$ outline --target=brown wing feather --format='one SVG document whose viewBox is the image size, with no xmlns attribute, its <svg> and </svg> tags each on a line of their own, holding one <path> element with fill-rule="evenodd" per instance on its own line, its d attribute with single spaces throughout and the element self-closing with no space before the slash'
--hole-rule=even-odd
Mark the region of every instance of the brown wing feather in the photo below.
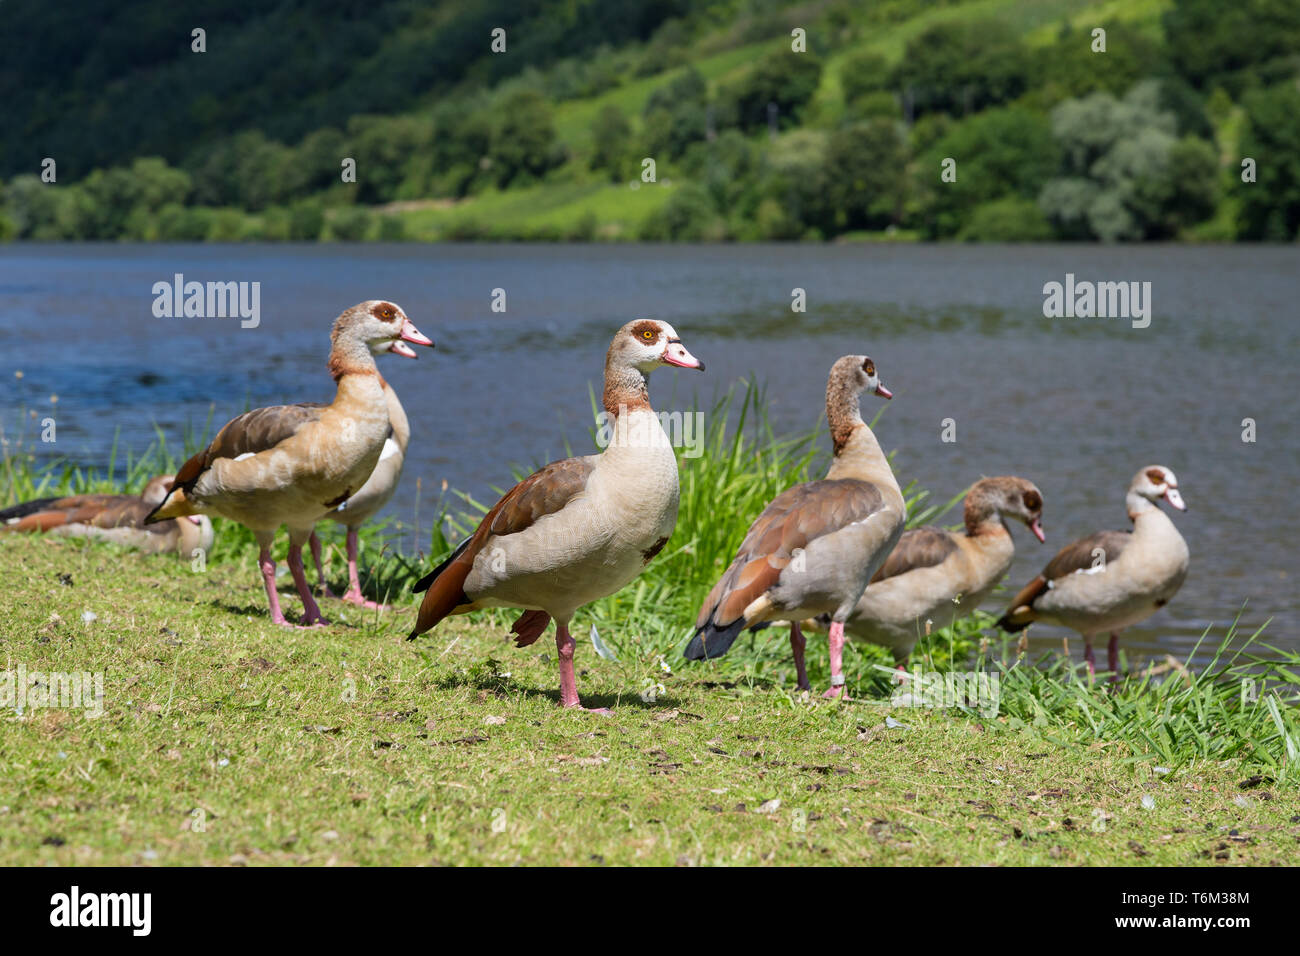
<svg viewBox="0 0 1300 956">
<path fill-rule="evenodd" d="M 1091 568 L 1097 561 L 1094 551 L 1101 549 L 1105 556 L 1104 560 L 1108 564 L 1117 559 L 1132 537 L 1131 533 L 1126 531 L 1102 531 L 1068 544 L 1057 553 L 1044 569 L 1042 576 L 1049 581 L 1053 581 L 1080 570 Z"/>
<path fill-rule="evenodd" d="M 708 595 L 697 618 L 696 627 L 702 629 L 711 619 L 717 628 L 725 628 L 740 618 L 745 608 L 776 584 L 796 549 L 806 548 L 816 538 L 838 530 L 855 521 L 863 520 L 883 506 L 883 497 L 875 484 L 855 479 L 827 479 L 794 486 L 775 498 L 752 524 L 732 563 Z"/>
<path fill-rule="evenodd" d="M 1020 629 L 1036 618 L 1033 609 L 1034 602 L 1048 590 L 1052 583 L 1072 573 L 1091 568 L 1097 560 L 1094 551 L 1100 548 L 1104 551 L 1106 564 L 1116 560 L 1131 539 L 1131 533 L 1126 531 L 1102 531 L 1068 544 L 1055 555 L 1042 572 L 1017 593 L 1010 603 L 1007 611 L 999 621 L 997 625 L 1013 630 Z"/>
<path fill-rule="evenodd" d="M 68 524 L 85 524 L 104 529 L 123 527 L 144 527 L 144 520 L 151 508 L 138 497 L 124 495 L 92 494 L 34 501 L 0 512 L 0 526 L 7 530 L 23 532 L 47 531 Z M 150 527 L 150 531 L 164 532 L 166 527 Z"/>
<path fill-rule="evenodd" d="M 225 458 L 233 459 L 243 454 L 254 454 L 271 449 L 293 435 L 305 424 L 319 420 L 321 411 L 329 406 L 319 403 L 301 403 L 292 405 L 272 406 L 249 411 L 229 421 L 206 448 L 187 461 L 177 473 L 173 487 L 189 492 L 202 474 L 218 459 Z"/>
<path fill-rule="evenodd" d="M 542 516 L 556 513 L 584 491 L 596 460 L 589 456 L 553 462 L 521 481 L 503 496 L 485 516 L 472 536 L 441 566 L 415 586 L 417 591 L 427 587 L 411 637 L 427 631 L 457 608 L 470 603 L 464 585 L 476 557 L 490 537 L 515 534 L 529 527 Z"/>
<path fill-rule="evenodd" d="M 938 566 L 959 549 L 950 532 L 929 526 L 906 531 L 884 563 L 872 577 L 870 583 L 874 583 L 919 569 Z"/>
</svg>

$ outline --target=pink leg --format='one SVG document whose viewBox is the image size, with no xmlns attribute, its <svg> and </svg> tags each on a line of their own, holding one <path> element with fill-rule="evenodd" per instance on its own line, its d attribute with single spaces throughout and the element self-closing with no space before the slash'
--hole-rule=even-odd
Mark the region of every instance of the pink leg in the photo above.
<svg viewBox="0 0 1300 956">
<path fill-rule="evenodd" d="M 323 596 L 332 598 L 336 597 L 326 583 L 322 558 L 322 546 L 318 536 L 314 530 L 309 537 L 309 544 L 314 563 L 318 572 L 318 587 Z"/>
<path fill-rule="evenodd" d="M 831 686 L 822 696 L 828 699 L 838 699 L 844 694 L 844 679 L 842 667 L 842 657 L 844 642 L 844 624 L 840 622 L 832 622 L 829 629 L 829 645 L 831 676 Z"/>
<path fill-rule="evenodd" d="M 1118 681 L 1119 675 L 1118 632 L 1111 632 L 1108 644 L 1108 667 L 1111 673 L 1111 682 Z"/>
<path fill-rule="evenodd" d="M 797 676 L 797 689 L 804 691 L 812 690 L 807 676 L 805 664 L 805 656 L 806 640 L 797 622 L 791 622 L 790 629 L 790 640 Z"/>
<path fill-rule="evenodd" d="M 1084 639 L 1085 643 L 1085 661 L 1090 678 L 1095 675 L 1095 656 L 1091 641 L 1091 636 L 1085 635 Z"/>
<path fill-rule="evenodd" d="M 560 669 L 561 687 L 561 707 L 589 710 L 581 705 L 576 688 L 576 680 L 574 672 L 574 658 L 576 642 L 569 632 L 567 625 L 557 621 L 556 642 Z M 602 708 L 592 711 L 597 713 L 610 714 L 609 709 Z"/>
<path fill-rule="evenodd" d="M 304 609 L 303 624 L 308 626 L 325 625 L 329 623 L 322 615 L 311 592 L 311 588 L 307 581 L 303 565 L 301 544 L 295 544 L 291 541 L 288 553 L 288 562 L 294 581 L 302 600 Z"/>
<path fill-rule="evenodd" d="M 343 596 L 342 600 L 368 609 L 385 610 L 389 609 L 388 605 L 379 604 L 363 597 L 360 586 L 357 562 L 358 550 L 358 534 L 356 528 L 348 527 L 346 546 L 350 587 L 347 593 Z"/>
<path fill-rule="evenodd" d="M 275 584 L 276 564 L 270 553 L 270 541 L 264 543 L 260 542 L 259 559 L 259 566 L 267 593 L 270 615 L 272 622 L 281 625 L 291 626 L 282 613 Z"/>
</svg>

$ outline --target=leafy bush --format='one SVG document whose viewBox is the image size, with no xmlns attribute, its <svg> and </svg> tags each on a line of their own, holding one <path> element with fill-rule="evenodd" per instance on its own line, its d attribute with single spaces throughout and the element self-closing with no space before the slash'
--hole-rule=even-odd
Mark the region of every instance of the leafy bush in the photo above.
<svg viewBox="0 0 1300 956">
<path fill-rule="evenodd" d="M 964 241 L 991 242 L 1031 242 L 1044 241 L 1051 238 L 1051 227 L 1036 201 L 1014 196 L 1010 196 L 981 204 L 975 208 L 956 237 Z"/>
<path fill-rule="evenodd" d="M 323 208 L 318 200 L 302 200 L 289 208 L 289 238 L 298 241 L 313 241 L 320 238 L 325 220 Z"/>
<path fill-rule="evenodd" d="M 644 240 L 655 241 L 685 240 L 690 241 L 699 241 L 711 238 L 721 238 L 725 233 L 725 224 L 714 207 L 710 193 L 702 184 L 692 182 L 673 188 L 670 197 L 642 223 L 639 237 Z"/>
<path fill-rule="evenodd" d="M 372 216 L 367 208 L 352 206 L 335 209 L 329 219 L 329 234 L 334 239 L 342 241 L 360 241 L 366 238 L 370 228 Z"/>
</svg>

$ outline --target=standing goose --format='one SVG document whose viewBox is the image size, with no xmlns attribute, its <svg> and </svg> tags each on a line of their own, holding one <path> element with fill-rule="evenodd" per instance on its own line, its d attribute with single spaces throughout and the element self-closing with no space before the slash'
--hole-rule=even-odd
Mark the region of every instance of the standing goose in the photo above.
<svg viewBox="0 0 1300 956">
<path fill-rule="evenodd" d="M 831 368 L 826 395 L 828 420 L 835 454 L 826 479 L 793 486 L 773 500 L 753 523 L 733 562 L 705 600 L 685 655 L 690 661 L 722 656 L 744 628 L 776 621 L 791 621 L 791 640 L 800 688 L 809 686 L 804 664 L 804 638 L 796 622 L 828 612 L 831 686 L 824 696 L 837 699 L 843 691 L 842 655 L 845 623 L 871 577 L 900 538 L 906 515 L 904 500 L 888 460 L 859 412 L 859 395 L 864 389 L 887 399 L 893 394 L 879 382 L 874 362 L 868 356 L 842 356 Z"/>
<path fill-rule="evenodd" d="M 1151 616 L 1176 594 L 1186 577 L 1189 560 L 1188 546 L 1169 517 L 1156 504 L 1162 499 L 1181 512 L 1186 510 L 1174 473 L 1162 465 L 1145 467 L 1133 477 L 1126 496 L 1127 513 L 1134 526 L 1133 531 L 1102 531 L 1067 545 L 1013 600 L 997 625 L 1013 633 L 1037 620 L 1069 628 L 1084 636 L 1085 658 L 1090 675 L 1096 671 L 1091 637 L 1109 631 L 1108 658 L 1112 680 L 1118 675 L 1118 632 Z"/>
<path fill-rule="evenodd" d="M 183 557 L 190 557 L 195 549 L 210 551 L 213 541 L 213 527 L 205 515 L 192 515 L 146 526 L 144 522 L 152 509 L 163 501 L 172 486 L 174 475 L 161 475 L 150 480 L 140 495 L 92 494 L 33 500 L 0 511 L 0 531 L 21 532 L 46 532 L 62 536 L 90 538 L 112 542 L 148 553 L 174 552 Z"/>
<path fill-rule="evenodd" d="M 984 478 L 973 485 L 964 500 L 964 533 L 955 533 L 928 526 L 906 531 L 869 583 L 845 626 L 849 638 L 881 645 L 891 649 L 901 668 L 929 620 L 943 627 L 974 611 L 1000 581 L 1014 558 L 1014 542 L 1004 520 L 1009 517 L 1023 522 L 1041 543 L 1046 540 L 1041 525 L 1043 498 L 1034 483 L 1015 476 Z"/>
<path fill-rule="evenodd" d="M 338 389 L 331 405 L 309 403 L 259 408 L 227 422 L 208 447 L 181 466 L 171 493 L 145 520 L 153 521 L 206 512 L 220 514 L 252 529 L 259 546 L 259 561 L 273 622 L 289 625 L 280 609 L 270 548 L 279 525 L 288 525 L 290 539 L 288 562 L 304 606 L 303 625 L 325 624 L 303 571 L 301 550 L 317 520 L 359 491 L 376 467 L 390 429 L 388 408 L 373 355 L 389 352 L 415 359 L 416 354 L 406 343 L 433 346 L 394 303 L 374 299 L 350 308 L 337 318 L 332 329 L 329 367 Z"/>
<path fill-rule="evenodd" d="M 581 707 L 574 674 L 575 641 L 568 628 L 577 608 L 621 589 L 638 575 L 667 542 L 676 522 L 679 495 L 677 461 L 669 440 L 648 398 L 647 375 L 662 365 L 704 370 L 666 322 L 638 319 L 623 326 L 614 337 L 606 355 L 603 398 L 609 443 L 599 454 L 554 461 L 517 484 L 494 505 L 471 536 L 413 589 L 426 592 L 410 639 L 433 628 L 447 616 L 490 607 L 512 607 L 526 609 L 511 628 L 519 647 L 534 643 L 554 617 L 560 672 L 560 702 L 563 707 Z"/>
<path fill-rule="evenodd" d="M 366 599 L 361 592 L 357 563 L 359 526 L 379 512 L 392 497 L 400 480 L 410 436 L 409 422 L 394 389 L 380 376 L 380 382 L 387 403 L 390 429 L 377 465 L 361 489 L 329 513 L 327 517 L 345 526 L 349 587 L 341 600 L 370 609 L 388 610 L 387 606 Z M 333 596 L 326 584 L 321 557 L 321 543 L 314 530 L 309 539 L 322 593 Z"/>
</svg>

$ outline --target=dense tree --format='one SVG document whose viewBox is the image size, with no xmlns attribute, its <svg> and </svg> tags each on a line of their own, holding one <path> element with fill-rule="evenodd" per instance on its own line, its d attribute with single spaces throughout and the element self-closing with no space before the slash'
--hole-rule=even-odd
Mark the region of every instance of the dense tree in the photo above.
<svg viewBox="0 0 1300 956">
<path fill-rule="evenodd" d="M 592 125 L 592 150 L 589 160 L 590 168 L 616 182 L 625 178 L 629 171 L 632 147 L 632 128 L 622 110 L 612 105 L 605 105 L 597 115 Z"/>
<path fill-rule="evenodd" d="M 845 103 L 850 107 L 865 96 L 889 89 L 890 81 L 890 71 L 885 58 L 869 49 L 848 55 L 841 65 L 839 72 L 839 80 Z"/>
<path fill-rule="evenodd" d="M 1300 93 L 1293 84 L 1289 83 L 1247 94 L 1243 103 L 1246 115 L 1246 125 L 1241 142 L 1241 156 L 1253 159 L 1256 165 L 1256 182 L 1241 181 L 1241 167 L 1234 162 L 1235 193 L 1239 202 L 1238 230 L 1244 238 L 1286 241 L 1297 239 L 1300 228 Z"/>
<path fill-rule="evenodd" d="M 226 2 L 204 4 L 199 17 L 190 5 L 143 0 L 64 0 L 55 17 L 42 3 L 6 3 L 0 41 L 0 138 L 0 175 L 31 171 L 33 149 L 8 147 L 35 143 L 40 155 L 75 156 L 80 170 L 126 163 L 138 155 L 158 155 L 192 170 L 213 143 L 250 128 L 286 144 L 352 115 L 412 110 L 431 93 L 486 86 L 540 66 L 649 38 L 662 23 L 691 11 L 685 0 L 441 0 L 435 3 L 389 0 Z M 508 24 L 508 55 L 493 54 L 487 45 L 492 29 Z M 206 29 L 206 53 L 191 52 L 191 29 Z"/>
<path fill-rule="evenodd" d="M 840 129 L 832 134 L 827 145 L 825 175 L 829 205 L 834 209 L 836 230 L 878 229 L 899 223 L 907 193 L 907 145 L 900 124 L 891 120 L 877 119 Z"/>
<path fill-rule="evenodd" d="M 688 68 L 670 82 L 654 90 L 648 98 L 643 111 L 645 118 L 644 146 L 646 154 L 662 158 L 681 156 L 691 144 L 706 139 L 709 107 L 707 83 L 695 68 Z"/>
<path fill-rule="evenodd" d="M 1017 98 L 1028 88 L 1032 77 L 1031 63 L 1018 37 L 1000 20 L 942 22 L 928 29 L 907 44 L 903 57 L 891 74 L 891 83 L 917 115 L 939 111 L 962 116 Z"/>
<path fill-rule="evenodd" d="M 793 53 L 787 45 L 762 56 L 743 77 L 726 91 L 726 97 L 731 101 L 729 108 L 739 126 L 747 130 L 765 127 L 769 121 L 769 106 L 775 104 L 779 126 L 784 127 L 795 125 L 803 109 L 815 93 L 820 82 L 822 63 L 813 53 Z"/>
<path fill-rule="evenodd" d="M 807 234 L 826 235 L 835 231 L 835 210 L 832 206 L 826 168 L 826 157 L 829 134 L 824 131 L 801 129 L 785 135 L 777 140 L 767 154 L 762 186 L 759 229 L 764 238 L 779 239 L 795 239 Z"/>
<path fill-rule="evenodd" d="M 564 158 L 557 153 L 550 105 L 543 95 L 535 91 L 521 89 L 507 95 L 501 103 L 490 134 L 489 149 L 492 175 L 499 186 L 505 186 L 519 179 L 532 179 L 540 176 Z"/>
<path fill-rule="evenodd" d="M 991 109 L 955 124 L 923 154 L 916 168 L 917 213 L 924 232 L 930 237 L 946 237 L 956 235 L 976 207 L 1005 196 L 1035 199 L 1043 185 L 1057 172 L 1061 154 L 1046 116 L 1020 107 Z M 941 179 L 944 160 L 955 160 L 955 182 Z"/>
<path fill-rule="evenodd" d="M 418 116 L 398 117 L 362 116 L 351 118 L 347 126 L 346 147 L 357 163 L 357 200 L 367 203 L 379 203 L 421 195 L 426 184 L 418 176 L 420 159 L 427 155 L 433 132 L 432 122 Z"/>
<path fill-rule="evenodd" d="M 1300 54 L 1300 5 L 1292 0 L 1175 0 L 1163 17 L 1163 26 L 1171 60 L 1180 73 L 1198 88 L 1207 89 L 1215 83 L 1239 90 L 1255 84 L 1261 77 L 1266 80 L 1294 74 Z"/>
<path fill-rule="evenodd" d="M 1063 175 L 1045 184 L 1039 202 L 1060 232 L 1066 236 L 1114 241 L 1168 237 L 1211 214 L 1215 202 L 1217 167 L 1212 146 L 1193 138 L 1177 139 L 1177 122 L 1171 113 L 1161 110 L 1158 84 L 1148 81 L 1136 85 L 1121 101 L 1104 92 L 1060 103 L 1051 113 L 1053 132 L 1063 152 Z"/>
</svg>

